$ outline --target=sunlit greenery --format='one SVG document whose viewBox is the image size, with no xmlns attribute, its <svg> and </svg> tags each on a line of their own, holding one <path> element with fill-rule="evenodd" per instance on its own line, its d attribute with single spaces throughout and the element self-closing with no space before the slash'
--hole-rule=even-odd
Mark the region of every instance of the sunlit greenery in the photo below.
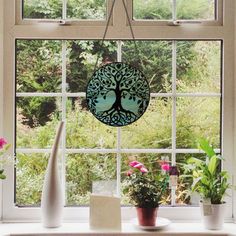
<svg viewBox="0 0 236 236">
<path fill-rule="evenodd" d="M 97 20 L 105 19 L 106 15 L 106 0 L 67 0 L 67 18 L 88 19 L 99 19 Z M 62 4 L 63 6 L 62 0 L 23 0 L 24 4 L 23 14 L 24 18 L 43 19 L 55 19 L 62 18 Z"/>
<path fill-rule="evenodd" d="M 173 7 L 173 0 L 133 0 L 133 19 L 156 20 L 171 20 L 173 17 L 172 9 Z M 191 0 L 191 4 L 189 4 L 189 0 L 176 0 L 176 5 L 177 19 L 184 20 L 215 20 L 215 0 Z M 89 19 L 104 20 L 107 16 L 106 12 L 106 8 L 107 0 L 67 0 L 67 18 L 71 19 Z M 55 19 L 62 18 L 62 0 L 23 0 L 24 6 L 23 10 L 23 14 L 24 18 L 41 19 Z"/>
<path fill-rule="evenodd" d="M 135 19 L 144 19 L 148 20 L 152 19 L 159 20 L 168 20 L 172 19 L 172 0 L 137 0 L 133 1 L 134 8 L 133 15 Z"/>
<path fill-rule="evenodd" d="M 67 16 L 68 18 L 87 19 L 91 19 L 104 20 L 106 16 L 106 0 L 86 0 L 88 1 L 80 0 L 68 0 L 67 3 L 68 3 L 67 8 Z"/>
<path fill-rule="evenodd" d="M 17 77 L 16 92 L 37 92 L 60 93 L 62 88 L 62 41 L 56 40 L 17 40 L 16 49 L 17 62 L 16 67 Z M 221 93 L 221 41 L 176 41 L 177 50 L 176 71 L 176 91 L 182 93 L 195 93 L 208 92 Z M 116 154 L 79 154 L 67 153 L 65 159 L 66 201 L 68 205 L 82 205 L 88 203 L 90 193 L 101 187 L 104 192 L 114 192 L 116 188 Z M 17 97 L 16 102 L 16 148 L 51 148 L 58 123 L 62 118 L 62 97 L 40 97 Z M 209 139 L 215 148 L 220 148 L 220 128 L 221 104 L 220 97 L 190 97 L 186 96 L 176 98 L 176 148 L 197 148 L 197 139 L 203 136 Z M 173 98 L 169 96 L 152 97 L 147 111 L 138 121 L 128 126 L 121 128 L 121 148 L 168 149 L 172 148 L 172 120 Z M 172 92 L 173 73 L 172 62 L 173 57 L 172 50 L 173 42 L 165 40 L 150 41 L 137 41 L 138 53 L 132 41 L 122 41 L 122 60 L 136 67 L 144 73 L 150 85 L 151 92 L 168 94 Z M 66 138 L 65 143 L 67 149 L 84 148 L 113 149 L 117 147 L 117 129 L 106 126 L 94 118 L 87 108 L 85 96 L 66 97 Z M 67 52 L 66 65 L 66 92 L 71 93 L 86 92 L 86 86 L 93 72 L 98 57 L 98 66 L 110 62 L 117 61 L 117 41 L 106 41 L 101 45 L 101 41 L 89 40 L 67 40 L 65 44 Z M 16 168 L 16 204 L 21 205 L 36 205 L 40 204 L 42 184 L 49 154 L 26 154 L 18 153 Z M 30 18 L 61 18 L 61 2 L 54 0 L 43 1 L 33 0 L 24 0 L 24 15 Z M 102 19 L 106 16 L 104 8 L 105 1 L 82 1 L 68 0 L 68 16 L 72 18 L 90 19 L 93 15 L 95 19 Z M 137 18 L 154 19 L 171 19 L 171 1 L 147 1 L 135 0 L 135 13 Z M 121 154 L 121 182 L 123 182 L 128 168 L 128 161 L 136 159 L 140 161 L 150 170 L 155 172 L 155 166 L 164 158 L 170 160 L 172 155 L 148 153 L 134 154 Z M 198 2 L 207 2 L 195 0 L 189 4 L 185 0 L 177 1 L 177 9 L 184 9 L 178 13 L 180 18 L 189 19 L 197 17 L 207 18 L 212 10 L 212 3 L 210 8 L 204 3 L 201 7 L 197 7 Z M 177 192 L 176 204 L 187 204 L 192 201 L 188 197 L 189 180 L 180 177 Z M 184 173 L 183 165 L 190 154 L 177 154 L 177 161 L 180 172 Z M 162 204 L 170 204 L 170 195 L 168 190 L 162 200 Z M 127 204 L 126 196 L 122 197 L 122 203 Z M 186 10 L 189 6 L 196 6 L 192 11 Z M 142 7 L 142 2 L 149 2 L 146 7 Z M 64 165 L 60 156 L 60 169 Z"/>
<path fill-rule="evenodd" d="M 24 5 L 23 12 L 23 17 L 26 18 L 45 19 L 53 19 L 62 18 L 62 0 L 23 0 L 23 7 Z"/>
<path fill-rule="evenodd" d="M 170 20 L 174 17 L 172 13 L 173 1 L 171 0 L 133 0 L 134 9 L 133 14 L 135 19 L 154 20 Z M 189 0 L 176 0 L 176 4 L 177 19 L 182 20 L 214 20 L 215 18 L 214 6 L 215 2 L 214 0 L 191 0 L 191 5 Z"/>
</svg>

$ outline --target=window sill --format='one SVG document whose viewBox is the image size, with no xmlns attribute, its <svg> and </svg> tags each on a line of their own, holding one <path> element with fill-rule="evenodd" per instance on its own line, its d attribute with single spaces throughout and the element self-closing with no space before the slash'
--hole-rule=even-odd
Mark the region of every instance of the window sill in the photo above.
<svg viewBox="0 0 236 236">
<path fill-rule="evenodd" d="M 218 231 L 214 230 L 210 231 L 203 228 L 202 224 L 198 223 L 173 223 L 168 227 L 164 230 L 160 231 L 155 231 L 151 232 L 139 230 L 132 225 L 128 223 L 124 223 L 122 226 L 122 231 L 120 232 L 103 232 L 93 231 L 89 229 L 88 223 L 64 223 L 62 227 L 58 228 L 49 229 L 44 227 L 39 223 L 2 223 L 0 226 L 0 236 L 13 236 L 22 235 L 26 236 L 31 235 L 49 235 L 54 236 L 61 235 L 59 236 L 68 235 L 104 235 L 104 233 L 108 236 L 109 235 L 163 235 L 168 236 L 175 235 L 183 235 L 188 236 L 201 235 L 205 236 L 210 235 L 235 236 L 236 236 L 236 224 L 230 223 L 225 223 L 223 229 Z"/>
</svg>

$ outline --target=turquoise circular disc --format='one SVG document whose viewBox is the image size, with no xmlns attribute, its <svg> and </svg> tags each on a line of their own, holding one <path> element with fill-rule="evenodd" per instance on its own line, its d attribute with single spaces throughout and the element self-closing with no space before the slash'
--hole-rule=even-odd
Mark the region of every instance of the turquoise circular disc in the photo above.
<svg viewBox="0 0 236 236">
<path fill-rule="evenodd" d="M 143 115 L 147 108 L 150 100 L 150 91 L 148 82 L 142 73 L 137 69 L 125 63 L 116 62 L 114 63 L 106 64 L 95 71 L 87 86 L 86 98 L 88 107 L 92 114 L 100 121 L 110 126 L 119 127 L 131 124 L 137 120 Z"/>
</svg>

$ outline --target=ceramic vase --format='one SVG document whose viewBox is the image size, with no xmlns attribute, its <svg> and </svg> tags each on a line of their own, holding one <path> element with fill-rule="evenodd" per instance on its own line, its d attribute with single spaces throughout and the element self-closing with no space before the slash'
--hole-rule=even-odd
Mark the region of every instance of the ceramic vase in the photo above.
<svg viewBox="0 0 236 236">
<path fill-rule="evenodd" d="M 142 208 L 136 207 L 138 222 L 140 226 L 154 226 L 156 225 L 157 213 L 158 208 Z"/>
<path fill-rule="evenodd" d="M 202 214 L 202 221 L 205 228 L 211 230 L 217 230 L 222 229 L 223 226 L 225 213 L 226 203 L 218 204 L 211 204 L 211 214 L 207 215 L 204 215 L 203 204 L 204 203 L 200 202 L 201 216 Z"/>
<path fill-rule="evenodd" d="M 41 204 L 41 212 L 42 222 L 44 227 L 50 227 L 48 228 L 59 227 L 62 223 L 62 216 L 64 204 L 63 194 L 60 179 L 58 168 L 57 160 L 59 144 L 60 143 L 60 139 L 64 124 L 62 121 L 59 125 L 57 132 L 52 150 L 46 171 L 43 187 L 42 193 Z"/>
</svg>

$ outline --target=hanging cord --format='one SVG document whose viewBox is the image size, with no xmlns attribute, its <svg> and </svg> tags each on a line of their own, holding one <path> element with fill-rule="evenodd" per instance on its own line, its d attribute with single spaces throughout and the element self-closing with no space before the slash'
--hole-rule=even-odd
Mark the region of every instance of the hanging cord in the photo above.
<svg viewBox="0 0 236 236">
<path fill-rule="evenodd" d="M 126 14 L 128 21 L 129 26 L 133 40 L 135 48 L 136 53 L 140 63 L 141 65 L 142 63 L 139 52 L 136 41 L 134 34 L 133 28 L 132 27 L 130 18 L 128 12 L 127 7 L 124 0 L 122 0 L 123 4 Z"/>
<path fill-rule="evenodd" d="M 109 23 L 111 18 L 115 3 L 115 0 L 113 0 L 112 5 L 108 18 L 105 30 L 103 36 L 101 44 L 102 47 L 108 30 Z M 100 56 L 100 53 L 98 53 L 98 54 L 94 68 L 93 72 L 94 74 L 97 68 L 98 61 Z"/>
<path fill-rule="evenodd" d="M 141 60 L 139 54 L 140 56 L 136 41 L 130 19 L 126 5 L 124 1 L 125 0 L 122 0 L 123 5 L 125 10 L 128 21 L 129 26 L 131 33 L 135 48 L 136 53 L 138 57 L 140 64 L 141 62 Z M 114 8 L 115 2 L 117 0 L 113 0 L 112 5 L 108 18 L 106 26 L 101 43 L 101 46 L 103 46 L 105 40 L 109 25 Z M 94 68 L 93 74 L 96 71 L 98 63 L 99 58 L 101 53 L 98 53 L 98 54 Z"/>
</svg>

